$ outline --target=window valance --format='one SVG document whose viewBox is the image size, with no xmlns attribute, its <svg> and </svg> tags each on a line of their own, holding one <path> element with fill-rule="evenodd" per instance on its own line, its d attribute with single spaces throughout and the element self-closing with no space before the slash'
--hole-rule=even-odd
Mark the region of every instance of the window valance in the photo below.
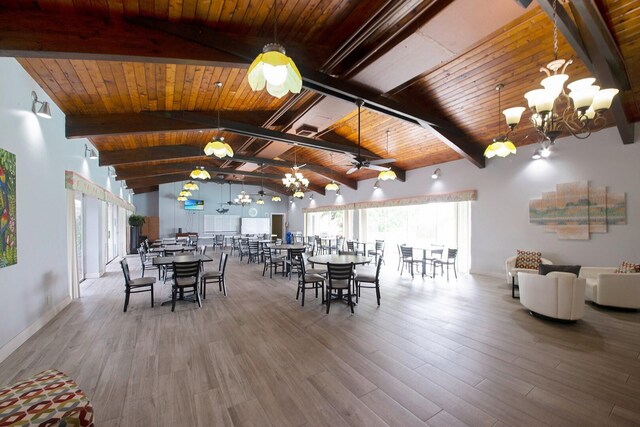
<svg viewBox="0 0 640 427">
<path fill-rule="evenodd" d="M 66 189 L 78 191 L 100 200 L 106 201 L 117 205 L 132 212 L 136 211 L 134 205 L 117 196 L 111 192 L 90 181 L 74 172 L 70 171 L 65 171 L 65 187 Z"/>
<path fill-rule="evenodd" d="M 433 194 L 404 198 L 372 201 L 360 202 L 349 204 L 317 207 L 311 208 L 303 208 L 303 213 L 322 212 L 341 210 L 364 209 L 386 207 L 391 207 L 417 205 L 432 203 L 443 203 L 454 202 L 473 201 L 477 200 L 477 190 L 465 190 L 456 192 Z"/>
</svg>

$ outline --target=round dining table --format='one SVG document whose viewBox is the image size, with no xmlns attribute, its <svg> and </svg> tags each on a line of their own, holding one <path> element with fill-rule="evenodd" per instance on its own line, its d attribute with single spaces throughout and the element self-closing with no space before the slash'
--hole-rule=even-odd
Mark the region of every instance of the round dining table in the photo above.
<svg viewBox="0 0 640 427">
<path fill-rule="evenodd" d="M 341 255 L 331 254 L 327 255 L 318 255 L 307 258 L 311 264 L 323 264 L 325 265 L 330 263 L 333 264 L 349 264 L 360 265 L 367 264 L 371 262 L 371 257 L 364 256 L 358 255 Z"/>
</svg>

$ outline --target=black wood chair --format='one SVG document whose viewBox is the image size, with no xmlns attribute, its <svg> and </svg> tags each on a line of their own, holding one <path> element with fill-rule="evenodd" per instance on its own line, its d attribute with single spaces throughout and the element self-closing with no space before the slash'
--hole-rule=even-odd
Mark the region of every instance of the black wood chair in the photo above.
<svg viewBox="0 0 640 427">
<path fill-rule="evenodd" d="M 182 300 L 185 294 L 193 293 L 194 297 L 194 302 L 197 302 L 199 307 L 202 305 L 198 288 L 200 276 L 200 261 L 190 262 L 176 262 L 174 261 L 172 265 L 173 269 L 172 298 L 172 312 L 175 311 L 175 306 L 178 294 L 179 293 Z"/>
<path fill-rule="evenodd" d="M 303 248 L 301 249 L 293 249 L 289 250 L 289 254 L 285 264 L 286 266 L 287 274 L 290 281 L 292 276 L 295 272 L 299 274 L 300 270 L 300 261 L 302 254 L 306 250 Z"/>
<path fill-rule="evenodd" d="M 225 273 L 228 256 L 226 253 L 222 253 L 217 271 L 210 271 L 206 272 L 201 275 L 201 291 L 203 299 L 206 299 L 206 288 L 208 282 L 214 282 L 218 283 L 219 287 L 219 291 L 222 291 L 224 296 L 227 297 L 227 291 L 225 281 Z"/>
<path fill-rule="evenodd" d="M 143 277 L 135 279 L 131 279 L 128 264 L 126 258 L 120 261 L 120 263 L 123 273 L 125 281 L 125 294 L 124 311 L 126 313 L 129 302 L 130 294 L 134 293 L 151 292 L 151 306 L 154 307 L 154 284 L 157 280 L 152 277 Z"/>
<path fill-rule="evenodd" d="M 354 273 L 354 264 L 334 264 L 330 263 L 326 266 L 328 271 L 326 285 L 326 298 L 325 298 L 327 306 L 326 313 L 329 314 L 332 296 L 338 299 L 342 299 L 345 290 L 352 315 L 354 312 L 354 308 L 352 298 L 352 293 Z M 336 290 L 336 295 L 331 293 Z"/>
<path fill-rule="evenodd" d="M 308 272 L 305 269 L 305 263 L 303 257 L 303 253 L 297 253 L 295 256 L 297 265 L 299 266 L 298 275 L 298 282 L 296 298 L 297 301 L 302 293 L 301 306 L 304 306 L 305 298 L 305 290 L 310 289 L 315 290 L 315 297 L 318 298 L 318 292 L 319 290 L 324 304 L 324 283 L 325 279 L 322 275 Z"/>
<path fill-rule="evenodd" d="M 375 260 L 375 263 L 377 266 L 378 258 L 383 256 L 384 252 L 385 245 L 385 241 L 383 240 L 376 240 L 375 243 L 375 248 L 367 251 L 367 255 L 369 256 L 373 256 Z"/>
<path fill-rule="evenodd" d="M 286 270 L 285 266 L 286 260 L 286 256 L 277 254 L 273 249 L 266 247 L 264 250 L 264 264 L 263 271 L 262 275 L 264 276 L 268 268 L 270 272 L 270 278 L 272 278 L 274 270 L 277 275 L 279 265 L 281 267 L 283 278 L 285 275 Z"/>
<path fill-rule="evenodd" d="M 446 260 L 434 260 L 434 273 L 436 267 L 439 266 L 441 270 L 441 275 L 445 274 L 444 273 L 443 269 L 446 265 L 447 277 L 447 281 L 449 281 L 449 268 L 453 266 L 454 275 L 457 280 L 456 262 L 458 249 L 448 249 L 447 256 Z"/>
<path fill-rule="evenodd" d="M 418 264 L 418 265 L 422 266 L 424 260 L 420 259 L 416 260 L 413 256 L 413 248 L 408 246 L 401 246 L 402 260 L 402 266 L 400 274 L 402 274 L 406 265 L 409 270 L 413 279 L 414 275 L 414 265 Z"/>
<path fill-rule="evenodd" d="M 259 242 L 255 240 L 250 240 L 248 243 L 248 263 L 255 262 L 253 263 L 258 263 L 259 261 L 260 255 L 260 251 Z"/>
<path fill-rule="evenodd" d="M 376 290 L 377 305 L 380 305 L 380 288 L 379 279 L 381 266 L 384 261 L 382 255 L 378 259 L 375 269 L 370 268 L 372 267 L 357 268 L 355 276 L 356 296 L 356 302 L 359 302 L 360 292 L 361 288 L 371 288 Z M 366 282 L 366 286 L 362 284 Z"/>
<path fill-rule="evenodd" d="M 160 280 L 160 270 L 159 266 L 153 264 L 153 258 L 149 257 L 147 251 L 145 250 L 142 244 L 138 249 L 139 256 L 141 261 L 142 275 L 144 278 L 145 270 L 158 270 L 158 280 Z"/>
</svg>

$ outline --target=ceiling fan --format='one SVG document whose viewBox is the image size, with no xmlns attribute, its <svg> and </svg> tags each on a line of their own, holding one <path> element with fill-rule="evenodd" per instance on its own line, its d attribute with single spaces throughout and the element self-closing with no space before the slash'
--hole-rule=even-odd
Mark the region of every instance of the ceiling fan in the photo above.
<svg viewBox="0 0 640 427">
<path fill-rule="evenodd" d="M 388 167 L 379 166 L 386 164 L 395 162 L 395 159 L 385 159 L 369 160 L 361 156 L 361 108 L 364 104 L 363 100 L 359 99 L 355 102 L 358 107 L 358 155 L 353 158 L 350 165 L 352 167 L 345 173 L 348 175 L 353 173 L 363 168 L 379 171 L 385 171 L 389 169 Z"/>
</svg>

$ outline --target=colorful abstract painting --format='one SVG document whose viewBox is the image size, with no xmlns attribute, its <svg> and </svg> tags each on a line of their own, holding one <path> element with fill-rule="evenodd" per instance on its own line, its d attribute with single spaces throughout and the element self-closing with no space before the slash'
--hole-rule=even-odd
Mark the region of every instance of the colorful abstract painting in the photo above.
<svg viewBox="0 0 640 427">
<path fill-rule="evenodd" d="M 0 148 L 0 268 L 7 267 L 17 263 L 17 238 L 16 215 L 16 159 L 15 155 Z"/>
<path fill-rule="evenodd" d="M 546 232 L 555 232 L 560 239 L 588 240 L 591 233 L 606 233 L 609 225 L 621 225 L 626 224 L 626 198 L 625 193 L 608 193 L 607 187 L 593 187 L 586 181 L 558 184 L 554 192 L 543 192 L 540 199 L 531 199 L 529 203 L 529 223 L 544 226 Z"/>
</svg>

